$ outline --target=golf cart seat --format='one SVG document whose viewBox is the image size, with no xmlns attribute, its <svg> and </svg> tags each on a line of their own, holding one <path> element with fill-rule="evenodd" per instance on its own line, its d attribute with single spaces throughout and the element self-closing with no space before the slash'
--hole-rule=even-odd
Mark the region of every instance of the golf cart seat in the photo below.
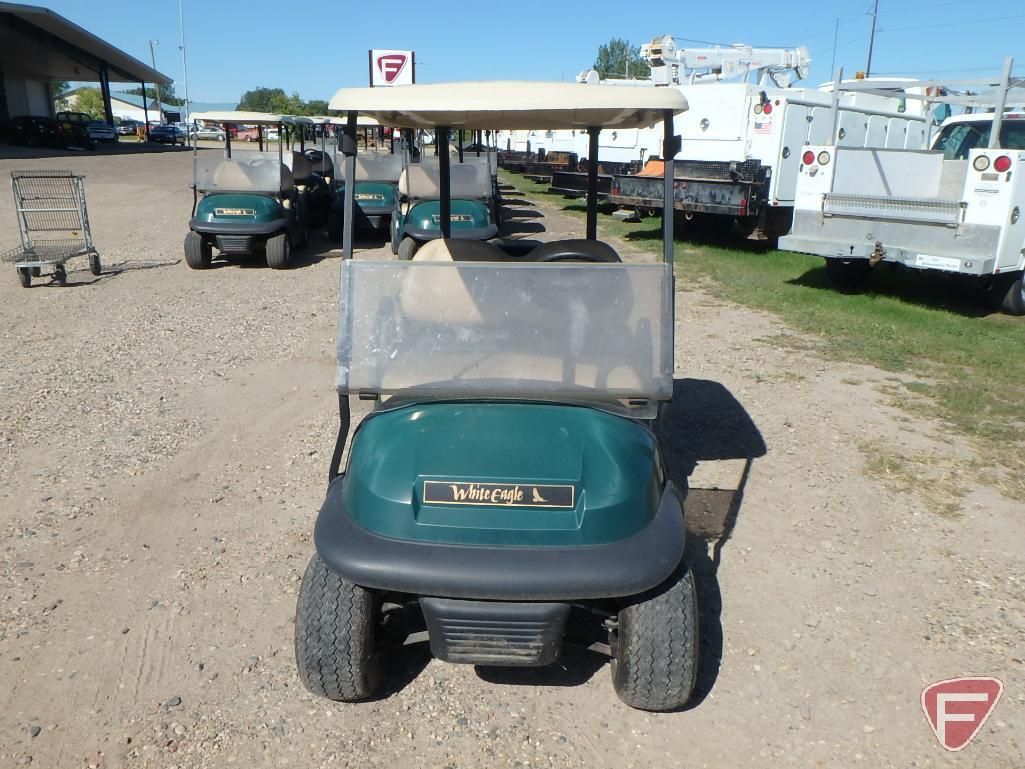
<svg viewBox="0 0 1025 769">
<path fill-rule="evenodd" d="M 564 239 L 555 241 L 543 243 L 529 253 L 527 260 L 538 262 L 557 262 L 564 261 L 614 263 L 621 263 L 622 259 L 613 247 L 602 241 L 582 239 Z"/>
<path fill-rule="evenodd" d="M 418 164 L 411 164 L 404 169 L 398 180 L 398 191 L 401 196 L 411 199 L 437 199 L 441 197 L 440 170 L 436 164 L 426 162 Z M 469 164 L 452 164 L 450 171 L 451 197 L 454 199 L 465 198 L 488 198 L 491 193 L 490 181 L 485 173 L 482 181 L 476 167 Z"/>
<path fill-rule="evenodd" d="M 499 262 L 510 261 L 512 258 L 494 244 L 484 241 L 457 239 L 438 239 L 427 241 L 414 255 L 411 261 L 420 262 Z"/>
<path fill-rule="evenodd" d="M 246 191 L 254 188 L 254 183 L 238 161 L 227 159 L 221 162 L 216 169 L 213 176 L 213 186 L 218 189 L 236 191 Z"/>
<path fill-rule="evenodd" d="M 295 184 L 304 185 L 311 181 L 314 174 L 314 169 L 310 159 L 300 152 L 292 151 L 289 163 L 287 155 L 285 165 L 289 167 Z"/>
</svg>

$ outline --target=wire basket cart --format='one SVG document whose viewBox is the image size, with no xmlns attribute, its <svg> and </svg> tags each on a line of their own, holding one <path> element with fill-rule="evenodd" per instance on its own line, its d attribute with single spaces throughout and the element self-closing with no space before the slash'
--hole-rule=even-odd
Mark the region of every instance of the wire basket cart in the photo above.
<svg viewBox="0 0 1025 769">
<path fill-rule="evenodd" d="M 90 272 L 94 275 L 101 275 L 102 268 L 99 255 L 93 244 L 87 210 L 83 175 L 77 175 L 69 171 L 11 171 L 12 184 L 21 242 L 21 246 L 0 255 L 0 261 L 13 263 L 23 287 L 30 287 L 33 277 L 40 277 L 45 271 L 52 274 L 55 282 L 62 286 L 67 284 L 66 262 L 75 257 L 88 256 Z"/>
</svg>

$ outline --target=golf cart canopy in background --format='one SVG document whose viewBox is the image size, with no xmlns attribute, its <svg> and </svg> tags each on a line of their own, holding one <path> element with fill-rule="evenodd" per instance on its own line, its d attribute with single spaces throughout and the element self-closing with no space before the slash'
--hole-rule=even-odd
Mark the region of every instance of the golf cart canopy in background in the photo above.
<svg viewBox="0 0 1025 769">
<path fill-rule="evenodd" d="M 337 385 L 341 397 L 355 392 L 364 397 L 391 395 L 417 398 L 504 398 L 585 403 L 646 418 L 655 417 L 657 403 L 671 397 L 674 363 L 672 225 L 671 214 L 663 223 L 667 241 L 663 264 L 559 264 L 556 260 L 453 261 L 457 241 L 434 241 L 437 246 L 407 262 L 344 261 L 342 267 Z M 345 256 L 351 256 L 351 190 L 355 172 L 355 130 L 358 114 L 369 114 L 389 125 L 418 129 L 434 128 L 439 146 L 438 165 L 443 228 L 448 223 L 454 177 L 447 136 L 452 126 L 473 129 L 587 127 L 595 144 L 601 129 L 666 124 L 665 152 L 671 160 L 678 144 L 672 135 L 673 117 L 688 107 L 677 89 L 624 89 L 611 86 L 550 83 L 462 83 L 439 86 L 403 86 L 387 89 L 341 89 L 331 102 L 332 109 L 347 110 Z M 588 204 L 588 239 L 596 240 L 596 174 Z M 476 242 L 469 247 L 501 253 L 497 245 Z M 347 425 L 348 409 L 343 402 L 343 425 Z"/>
</svg>

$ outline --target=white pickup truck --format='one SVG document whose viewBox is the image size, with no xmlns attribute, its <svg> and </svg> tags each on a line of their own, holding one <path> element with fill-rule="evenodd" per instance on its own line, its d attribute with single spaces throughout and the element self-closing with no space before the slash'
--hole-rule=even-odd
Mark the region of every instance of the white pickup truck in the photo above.
<svg viewBox="0 0 1025 769">
<path fill-rule="evenodd" d="M 989 148 L 994 113 L 961 114 L 944 121 L 929 150 L 879 149 L 825 145 L 804 147 L 796 194 L 794 223 L 789 235 L 779 240 L 780 249 L 825 256 L 831 282 L 844 289 L 859 288 L 868 282 L 873 267 L 882 262 L 893 262 L 915 270 L 936 270 L 968 277 L 989 286 L 993 306 L 1013 315 L 1025 315 L 1025 219 L 1025 114 L 1004 113 L 996 148 Z"/>
</svg>

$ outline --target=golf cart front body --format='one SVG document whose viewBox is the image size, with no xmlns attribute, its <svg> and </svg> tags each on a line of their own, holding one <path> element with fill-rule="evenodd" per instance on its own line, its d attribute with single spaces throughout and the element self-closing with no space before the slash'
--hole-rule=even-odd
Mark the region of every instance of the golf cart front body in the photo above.
<svg viewBox="0 0 1025 769">
<path fill-rule="evenodd" d="M 357 231 L 388 231 L 397 204 L 397 193 L 395 183 L 384 181 L 356 181 L 354 199 L 355 223 Z M 339 216 L 343 216 L 344 182 L 339 181 L 332 199 L 332 210 Z"/>
<path fill-rule="evenodd" d="M 496 236 L 499 230 L 492 218 L 490 207 L 487 203 L 477 200 L 453 199 L 451 203 L 451 237 L 457 239 L 487 240 Z M 420 241 L 426 241 L 442 237 L 441 227 L 440 201 L 431 200 L 413 204 L 405 215 L 400 215 L 399 227 L 401 235 Z"/>
<path fill-rule="evenodd" d="M 253 253 L 254 244 L 275 233 L 291 229 L 293 217 L 277 198 L 270 194 L 252 193 L 212 193 L 206 195 L 198 202 L 195 214 L 190 221 L 190 230 L 212 239 L 221 252 L 230 255 L 248 255 Z"/>
</svg>

